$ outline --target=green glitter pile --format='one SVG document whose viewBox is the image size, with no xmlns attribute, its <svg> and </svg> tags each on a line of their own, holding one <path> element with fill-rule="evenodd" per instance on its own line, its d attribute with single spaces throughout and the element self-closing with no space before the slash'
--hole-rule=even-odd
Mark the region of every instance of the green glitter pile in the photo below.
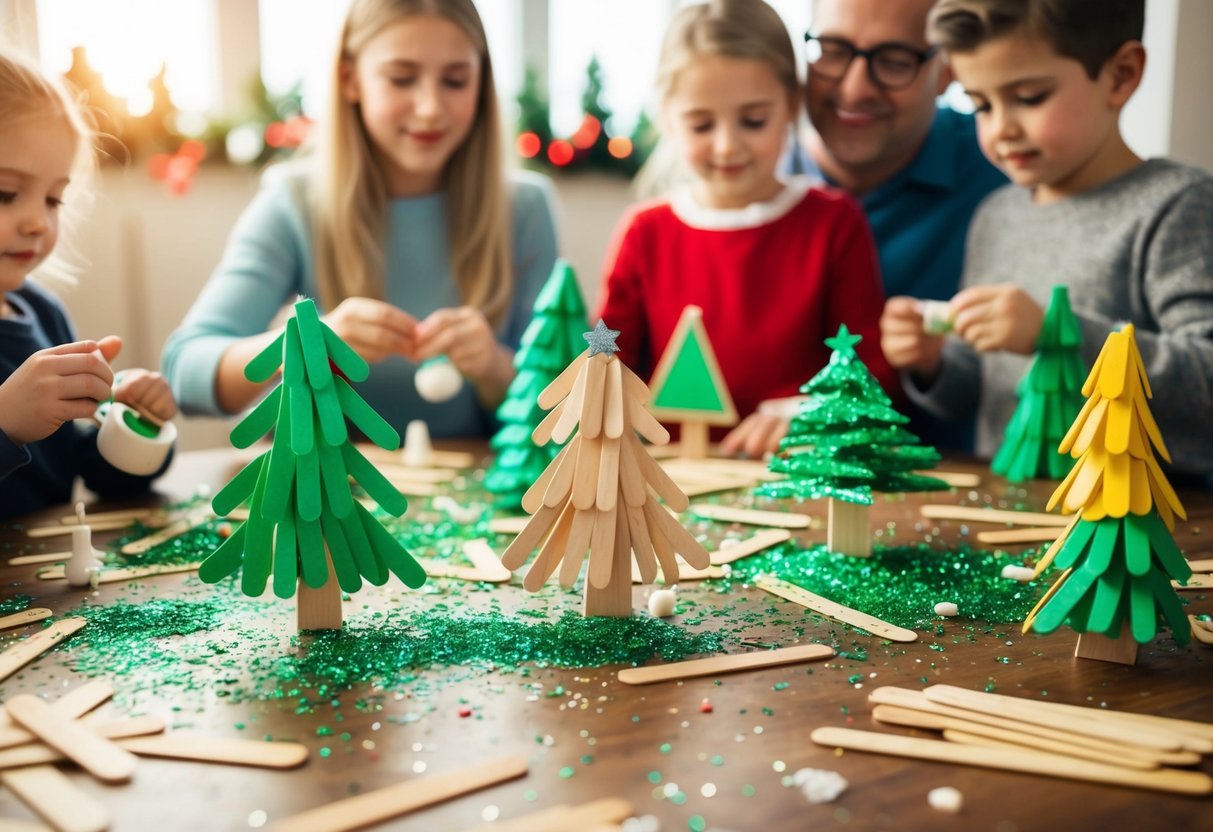
<svg viewBox="0 0 1213 832">
<path fill-rule="evenodd" d="M 19 594 L 11 598 L 0 601 L 0 616 L 4 616 L 14 614 L 22 611 L 28 608 L 33 599 L 30 595 Z"/>
<path fill-rule="evenodd" d="M 872 557 L 862 558 L 831 554 L 823 545 L 797 550 L 790 543 L 734 563 L 728 577 L 711 583 L 721 592 L 730 592 L 739 584 L 750 584 L 758 574 L 771 574 L 820 595 L 902 627 L 926 629 L 940 622 L 933 608 L 939 602 L 956 602 L 962 618 L 981 620 L 992 624 L 1022 621 L 1039 596 L 1041 584 L 1033 582 L 1026 584 L 1000 577 L 1004 565 L 1022 565 L 1024 559 L 959 545 L 945 552 L 922 544 L 902 546 L 875 546 Z"/>
</svg>

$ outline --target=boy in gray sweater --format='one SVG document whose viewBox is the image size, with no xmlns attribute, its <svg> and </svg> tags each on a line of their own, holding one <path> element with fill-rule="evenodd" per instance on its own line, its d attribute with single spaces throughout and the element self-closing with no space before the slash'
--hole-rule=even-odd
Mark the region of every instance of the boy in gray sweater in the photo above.
<svg viewBox="0 0 1213 832">
<path fill-rule="evenodd" d="M 1139 84 L 1144 66 L 1144 0 L 939 0 L 928 23 L 931 40 L 947 49 L 955 73 L 976 105 L 979 140 L 986 156 L 1006 173 L 1013 183 L 993 193 L 979 208 L 969 232 L 963 288 L 951 301 L 955 338 L 924 333 L 919 301 L 904 297 L 890 298 L 882 315 L 882 347 L 913 400 L 947 419 L 977 419 L 977 452 L 985 457 L 996 452 L 1016 403 L 1015 387 L 1032 355 L 1052 285 L 1065 283 L 1083 329 L 1083 357 L 1090 367 L 1110 332 L 1131 321 L 1154 393 L 1151 407 L 1179 472 L 1213 473 L 1213 181 L 1209 173 L 1162 159 L 1142 161 L 1126 146 L 1119 129 L 1119 113 Z"/>
</svg>

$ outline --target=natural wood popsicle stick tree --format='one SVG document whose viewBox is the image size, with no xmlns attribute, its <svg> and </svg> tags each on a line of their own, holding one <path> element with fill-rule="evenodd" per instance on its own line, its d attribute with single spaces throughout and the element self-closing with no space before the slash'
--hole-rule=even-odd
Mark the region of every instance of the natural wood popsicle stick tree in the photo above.
<svg viewBox="0 0 1213 832">
<path fill-rule="evenodd" d="M 645 384 L 615 356 L 617 331 L 609 330 L 600 319 L 595 329 L 584 336 L 590 345 L 539 395 L 538 404 L 549 413 L 533 432 L 533 440 L 540 445 L 553 441 L 568 443 L 523 496 L 522 506 L 533 517 L 502 555 L 502 563 L 511 570 L 520 569 L 537 546 L 540 551 L 524 577 L 524 588 L 535 593 L 559 567 L 561 585 L 573 587 L 589 552 L 585 588 L 584 614 L 624 617 L 631 615 L 632 558 L 644 584 L 655 582 L 659 566 L 667 586 L 678 582 L 678 554 L 695 568 L 705 568 L 711 563 L 707 552 L 656 499 L 660 497 L 673 512 L 687 509 L 688 498 L 647 452 L 636 434 L 657 445 L 669 442 L 669 434 L 645 407 L 651 393 Z"/>
</svg>

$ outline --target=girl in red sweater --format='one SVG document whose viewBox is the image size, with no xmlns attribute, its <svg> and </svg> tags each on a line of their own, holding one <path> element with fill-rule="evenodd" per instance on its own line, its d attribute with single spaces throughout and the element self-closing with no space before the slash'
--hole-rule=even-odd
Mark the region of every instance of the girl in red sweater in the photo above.
<svg viewBox="0 0 1213 832">
<path fill-rule="evenodd" d="M 674 18 L 663 42 L 657 81 L 662 129 L 684 177 L 667 197 L 633 206 L 619 224 L 608 256 L 598 313 L 619 335 L 620 359 L 644 378 L 650 377 L 686 304 L 697 304 L 742 422 L 723 437 L 722 452 L 755 456 L 776 450 L 787 429 L 787 415 L 761 403 L 798 394 L 799 387 L 827 363 L 831 352 L 822 342 L 843 324 L 863 337 L 857 352 L 887 390 L 896 390 L 895 377 L 880 351 L 879 318 L 883 297 L 873 239 L 859 204 L 843 192 L 814 186 L 800 177 L 785 181 L 777 176 L 780 159 L 799 107 L 800 91 L 793 48 L 784 23 L 766 3 L 749 0 L 713 0 L 682 9 Z"/>
</svg>

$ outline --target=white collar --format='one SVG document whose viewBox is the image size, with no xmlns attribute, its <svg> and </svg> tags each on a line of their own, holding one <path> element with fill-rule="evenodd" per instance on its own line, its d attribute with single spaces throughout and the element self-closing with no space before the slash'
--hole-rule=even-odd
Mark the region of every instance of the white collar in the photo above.
<svg viewBox="0 0 1213 832">
<path fill-rule="evenodd" d="M 677 217 L 691 227 L 706 230 L 733 230 L 755 227 L 770 223 L 782 217 L 798 204 L 814 183 L 808 176 L 794 176 L 786 181 L 783 188 L 769 201 L 752 203 L 738 209 L 717 209 L 704 207 L 696 201 L 689 187 L 682 188 L 671 197 L 670 206 Z"/>
</svg>

